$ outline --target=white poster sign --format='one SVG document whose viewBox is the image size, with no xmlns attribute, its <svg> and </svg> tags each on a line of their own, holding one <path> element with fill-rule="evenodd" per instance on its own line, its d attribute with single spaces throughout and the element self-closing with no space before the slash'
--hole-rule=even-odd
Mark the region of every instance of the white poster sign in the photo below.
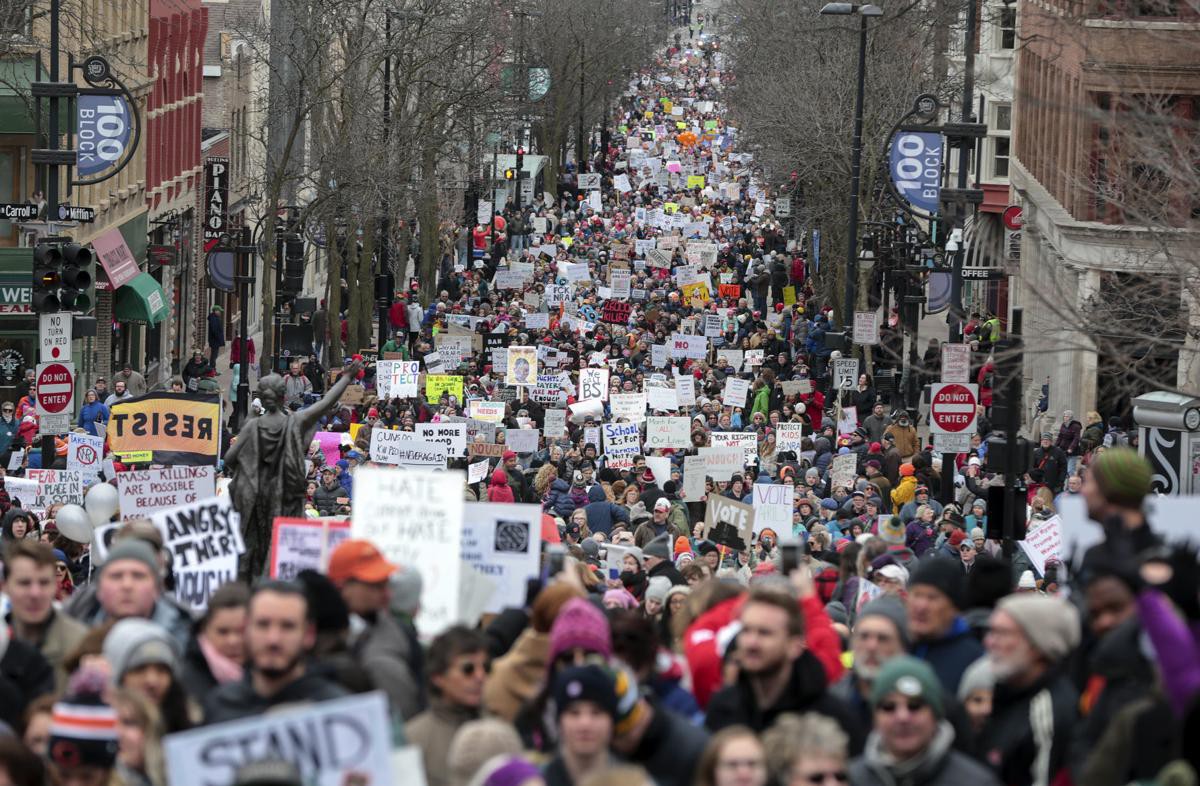
<svg viewBox="0 0 1200 786">
<path fill-rule="evenodd" d="M 81 472 L 85 479 L 94 479 L 98 477 L 101 471 L 104 452 L 104 437 L 71 432 L 68 436 L 67 469 Z"/>
<path fill-rule="evenodd" d="M 784 538 L 791 533 L 793 508 L 794 488 L 789 485 L 766 484 L 756 483 L 753 486 L 753 506 L 755 510 L 755 533 L 761 532 L 763 528 L 771 528 Z"/>
<path fill-rule="evenodd" d="M 634 456 L 641 454 L 640 429 L 635 423 L 605 423 L 602 427 L 605 454 L 610 457 L 619 456 Z"/>
<path fill-rule="evenodd" d="M 537 505 L 502 503 L 466 503 L 463 510 L 462 558 L 465 563 L 494 582 L 495 587 L 488 597 L 483 613 L 498 613 L 506 608 L 520 608 L 525 604 L 528 580 L 539 576 L 541 544 L 541 508 Z"/>
<path fill-rule="evenodd" d="M 744 463 L 748 464 L 753 462 L 757 456 L 758 438 L 756 432 L 712 432 L 711 437 L 711 444 L 715 447 L 724 447 L 741 449 L 744 457 Z"/>
<path fill-rule="evenodd" d="M 745 408 L 750 384 L 748 380 L 736 377 L 730 376 L 725 379 L 725 386 L 722 398 L 724 406 L 732 406 L 736 408 Z"/>
<path fill-rule="evenodd" d="M 386 695 L 377 691 L 324 702 L 306 703 L 225 723 L 215 724 L 165 736 L 162 743 L 171 786 L 233 786 L 239 768 L 253 761 L 282 758 L 298 768 L 303 783 L 313 786 L 343 786 L 349 782 L 375 785 L 396 783 L 391 766 L 392 742 Z"/>
<path fill-rule="evenodd" d="M 794 451 L 798 457 L 802 450 L 803 423 L 779 422 L 776 431 L 776 451 Z"/>
<path fill-rule="evenodd" d="M 216 481 L 215 468 L 211 466 L 175 466 L 166 468 L 120 472 L 116 477 L 121 519 L 144 518 L 158 511 L 196 502 L 216 495 Z"/>
<path fill-rule="evenodd" d="M 355 497 L 352 512 L 352 536 L 372 541 L 392 563 L 420 572 L 424 581 L 420 613 L 415 620 L 422 638 L 432 637 L 459 621 L 459 594 L 461 567 L 461 535 L 463 515 L 463 473 L 454 471 L 436 472 L 421 470 L 403 471 L 387 468 L 364 466 L 355 471 Z"/>
<path fill-rule="evenodd" d="M 529 454 L 537 451 L 540 432 L 536 429 L 531 428 L 513 429 L 505 430 L 505 443 L 509 449 L 519 454 Z"/>
<path fill-rule="evenodd" d="M 165 547 L 172 555 L 172 569 L 176 580 L 175 597 L 184 606 L 197 611 L 204 610 L 212 593 L 222 585 L 237 580 L 238 558 L 245 550 L 238 513 L 233 509 L 231 497 L 226 494 L 154 512 L 149 516 L 162 535 Z"/>
<path fill-rule="evenodd" d="M 556 439 L 566 436 L 566 410 L 562 409 L 550 409 L 545 411 L 545 417 L 543 429 L 543 435 L 549 439 Z"/>
<path fill-rule="evenodd" d="M 611 394 L 610 399 L 611 412 L 614 419 L 626 419 L 635 423 L 640 423 L 645 419 L 646 415 L 647 398 L 645 393 Z"/>
<path fill-rule="evenodd" d="M 447 457 L 465 457 L 467 453 L 467 425 L 466 421 L 456 422 L 416 423 L 416 434 L 423 440 L 433 443 L 439 443 L 447 445 Z"/>
<path fill-rule="evenodd" d="M 669 448 L 678 448 L 685 449 L 691 447 L 690 430 L 690 417 L 648 417 L 645 445 L 647 450 Z"/>
<path fill-rule="evenodd" d="M 607 400 L 609 392 L 609 379 L 610 371 L 606 368 L 588 368 L 580 370 L 580 401 L 591 399 Z"/>
<path fill-rule="evenodd" d="M 370 457 L 372 461 L 411 468 L 427 467 L 438 468 L 445 468 L 448 455 L 447 444 L 426 441 L 413 433 L 376 428 L 371 430 Z"/>
</svg>

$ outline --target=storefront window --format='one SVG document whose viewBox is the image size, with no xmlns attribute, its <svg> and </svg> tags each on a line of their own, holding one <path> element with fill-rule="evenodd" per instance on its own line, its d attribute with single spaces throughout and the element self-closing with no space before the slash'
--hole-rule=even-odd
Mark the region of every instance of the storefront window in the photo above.
<svg viewBox="0 0 1200 786">
<path fill-rule="evenodd" d="M 36 368 L 36 335 L 16 336 L 6 336 L 0 332 L 0 400 L 16 400 L 15 389 L 24 377 L 26 369 Z"/>
</svg>

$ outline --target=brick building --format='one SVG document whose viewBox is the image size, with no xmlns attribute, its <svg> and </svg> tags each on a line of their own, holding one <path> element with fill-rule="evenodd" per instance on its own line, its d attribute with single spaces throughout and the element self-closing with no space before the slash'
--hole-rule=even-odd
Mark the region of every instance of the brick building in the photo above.
<svg viewBox="0 0 1200 786">
<path fill-rule="evenodd" d="M 1200 309 L 1182 283 L 1200 276 L 1200 198 L 1192 150 L 1200 116 L 1200 20 L 1194 7 L 1175 0 L 1021 0 L 1019 7 L 1019 45 L 1015 78 L 1011 183 L 1024 211 L 1019 280 L 1014 304 L 1025 308 L 1027 390 L 1033 394 L 1050 377 L 1049 412 L 1099 410 L 1104 414 L 1124 414 L 1131 393 L 1129 365 L 1136 364 L 1137 377 L 1150 377 L 1162 385 L 1200 391 L 1200 345 L 1175 326 L 1200 323 Z M 1106 341 L 1118 340 L 1125 330 L 1157 335 L 1117 353 L 1102 351 Z M 1131 292 L 1142 293 L 1145 302 L 1125 313 L 1118 309 Z"/>
</svg>

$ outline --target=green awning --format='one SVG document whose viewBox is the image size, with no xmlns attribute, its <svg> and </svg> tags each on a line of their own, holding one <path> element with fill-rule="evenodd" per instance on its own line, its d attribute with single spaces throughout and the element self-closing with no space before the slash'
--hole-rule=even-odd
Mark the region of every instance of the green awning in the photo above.
<svg viewBox="0 0 1200 786">
<path fill-rule="evenodd" d="M 118 322 L 140 322 L 154 324 L 161 322 L 167 317 L 169 310 L 165 294 L 160 284 L 150 274 L 142 272 L 117 290 L 114 314 Z"/>
</svg>

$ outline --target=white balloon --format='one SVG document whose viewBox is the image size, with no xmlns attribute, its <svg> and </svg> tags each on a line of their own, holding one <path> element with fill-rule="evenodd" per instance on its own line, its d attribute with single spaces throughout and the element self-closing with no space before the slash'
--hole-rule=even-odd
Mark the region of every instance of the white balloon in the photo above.
<svg viewBox="0 0 1200 786">
<path fill-rule="evenodd" d="M 93 526 L 87 511 L 81 506 L 73 504 L 68 504 L 59 509 L 55 519 L 58 530 L 69 539 L 81 543 L 90 543 L 93 535 Z"/>
<path fill-rule="evenodd" d="M 119 508 L 119 497 L 117 489 L 109 483 L 98 483 L 90 488 L 85 496 L 84 507 L 90 519 L 92 525 L 97 526 L 108 523 Z"/>
</svg>

